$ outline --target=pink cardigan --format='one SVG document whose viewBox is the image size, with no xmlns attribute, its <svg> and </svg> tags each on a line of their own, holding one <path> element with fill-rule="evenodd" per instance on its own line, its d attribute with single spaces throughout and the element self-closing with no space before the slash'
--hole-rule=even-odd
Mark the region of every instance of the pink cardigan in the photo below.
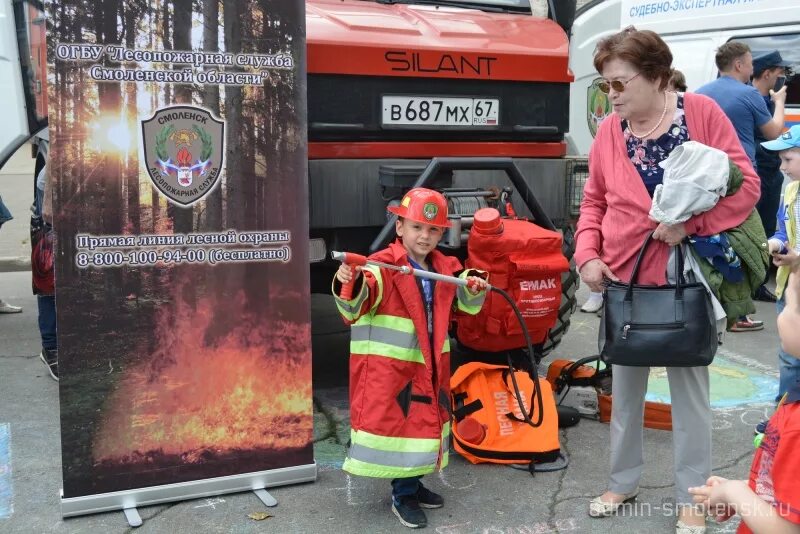
<svg viewBox="0 0 800 534">
<path fill-rule="evenodd" d="M 589 154 L 589 178 L 586 184 L 577 227 L 575 260 L 580 269 L 589 260 L 599 258 L 607 264 L 613 273 L 623 281 L 630 280 L 637 253 L 648 233 L 658 225 L 648 217 L 652 201 L 639 174 L 628 157 L 619 115 L 612 113 L 601 124 Z M 710 235 L 738 226 L 750 215 L 760 195 L 760 180 L 739 141 L 733 125 L 718 105 L 707 96 L 685 93 L 684 108 L 690 139 L 723 150 L 744 173 L 744 183 L 736 194 L 723 198 L 709 211 L 693 217 L 685 223 L 687 234 Z M 664 284 L 669 248 L 664 242 L 654 240 L 649 247 L 642 264 L 637 282 L 643 284 Z"/>
</svg>

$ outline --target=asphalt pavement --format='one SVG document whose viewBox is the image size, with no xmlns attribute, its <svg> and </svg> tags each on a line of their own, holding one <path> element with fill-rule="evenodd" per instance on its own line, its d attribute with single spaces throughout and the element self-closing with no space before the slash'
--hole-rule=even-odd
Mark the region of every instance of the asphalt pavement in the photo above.
<svg viewBox="0 0 800 534">
<path fill-rule="evenodd" d="M 575 427 L 560 431 L 562 449 L 571 460 L 567 470 L 535 475 L 501 465 L 471 465 L 453 453 L 448 469 L 425 478 L 426 485 L 445 496 L 445 508 L 428 511 L 428 531 L 440 534 L 539 534 L 561 532 L 625 532 L 674 533 L 674 516 L 671 432 L 644 429 L 646 465 L 637 506 L 627 516 L 593 520 L 587 514 L 587 500 L 605 491 L 608 472 L 609 426 L 586 418 Z M 280 532 L 315 533 L 346 532 L 407 533 L 390 511 L 389 481 L 352 477 L 340 470 L 349 431 L 347 397 L 347 330 L 335 314 L 330 297 L 315 296 L 312 302 L 313 314 L 315 426 L 315 458 L 319 469 L 317 482 L 269 489 L 279 505 L 268 509 L 251 493 L 229 494 L 138 509 L 144 522 L 136 533 Z M 61 480 L 58 387 L 37 357 L 40 349 L 35 298 L 30 294 L 30 271 L 10 269 L 14 261 L 0 264 L 0 298 L 24 307 L 22 314 L 0 315 L 0 533 L 131 533 L 122 511 L 62 519 L 59 508 Z M 772 412 L 769 398 L 777 387 L 775 311 L 772 304 L 758 303 L 758 316 L 767 323 L 764 331 L 728 335 L 711 369 L 714 437 L 713 456 L 714 474 L 745 479 L 753 455 L 753 426 Z M 32 178 L 25 169 L 28 162 L 14 158 L 13 174 L 6 169 L 0 177 L 0 193 L 17 218 L 0 230 L 0 258 L 24 258 Z M 567 337 L 543 364 L 559 358 L 573 359 L 596 353 L 598 317 L 577 312 Z M 651 399 L 665 396 L 663 373 L 652 372 Z M 712 525 L 708 532 L 735 532 L 736 519 L 722 525 Z M 265 511 L 272 516 L 256 522 L 249 514 Z M 587 297 L 586 288 L 579 291 L 579 303 Z"/>
</svg>

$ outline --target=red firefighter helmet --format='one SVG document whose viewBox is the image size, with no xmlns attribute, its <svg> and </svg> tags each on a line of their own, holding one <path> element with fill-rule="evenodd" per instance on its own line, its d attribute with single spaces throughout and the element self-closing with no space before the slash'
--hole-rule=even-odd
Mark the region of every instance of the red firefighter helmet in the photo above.
<svg viewBox="0 0 800 534">
<path fill-rule="evenodd" d="M 444 196 L 439 192 L 424 188 L 415 188 L 407 192 L 398 206 L 388 206 L 388 211 L 406 219 L 417 222 L 445 228 L 449 228 L 451 224 L 448 220 L 448 211 L 447 202 Z"/>
</svg>

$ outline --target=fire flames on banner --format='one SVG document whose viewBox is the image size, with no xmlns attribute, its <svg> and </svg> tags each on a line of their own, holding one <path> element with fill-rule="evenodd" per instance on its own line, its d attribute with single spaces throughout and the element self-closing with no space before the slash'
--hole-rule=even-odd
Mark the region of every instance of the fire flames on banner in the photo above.
<svg viewBox="0 0 800 534">
<path fill-rule="evenodd" d="M 115 492 L 129 493 L 166 485 L 295 468 L 302 470 L 295 480 L 314 480 L 309 299 L 306 155 L 304 4 L 303 0 L 189 0 L 100 2 L 93 11 L 65 9 L 62 0 L 48 4 L 53 27 L 49 34 L 50 174 L 54 184 L 54 216 L 57 233 L 56 263 L 64 505 L 78 498 Z M 179 490 L 163 500 L 181 499 Z"/>
</svg>

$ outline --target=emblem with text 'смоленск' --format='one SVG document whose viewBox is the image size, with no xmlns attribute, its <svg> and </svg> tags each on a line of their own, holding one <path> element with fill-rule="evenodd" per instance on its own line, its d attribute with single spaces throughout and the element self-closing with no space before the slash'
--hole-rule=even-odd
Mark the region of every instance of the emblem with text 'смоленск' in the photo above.
<svg viewBox="0 0 800 534">
<path fill-rule="evenodd" d="M 159 109 L 150 119 L 142 121 L 142 142 L 148 174 L 154 184 L 171 202 L 183 206 L 188 206 L 198 201 L 211 191 L 218 182 L 223 169 L 224 149 L 224 121 L 215 119 L 209 111 L 198 107 L 182 105 Z"/>
</svg>

